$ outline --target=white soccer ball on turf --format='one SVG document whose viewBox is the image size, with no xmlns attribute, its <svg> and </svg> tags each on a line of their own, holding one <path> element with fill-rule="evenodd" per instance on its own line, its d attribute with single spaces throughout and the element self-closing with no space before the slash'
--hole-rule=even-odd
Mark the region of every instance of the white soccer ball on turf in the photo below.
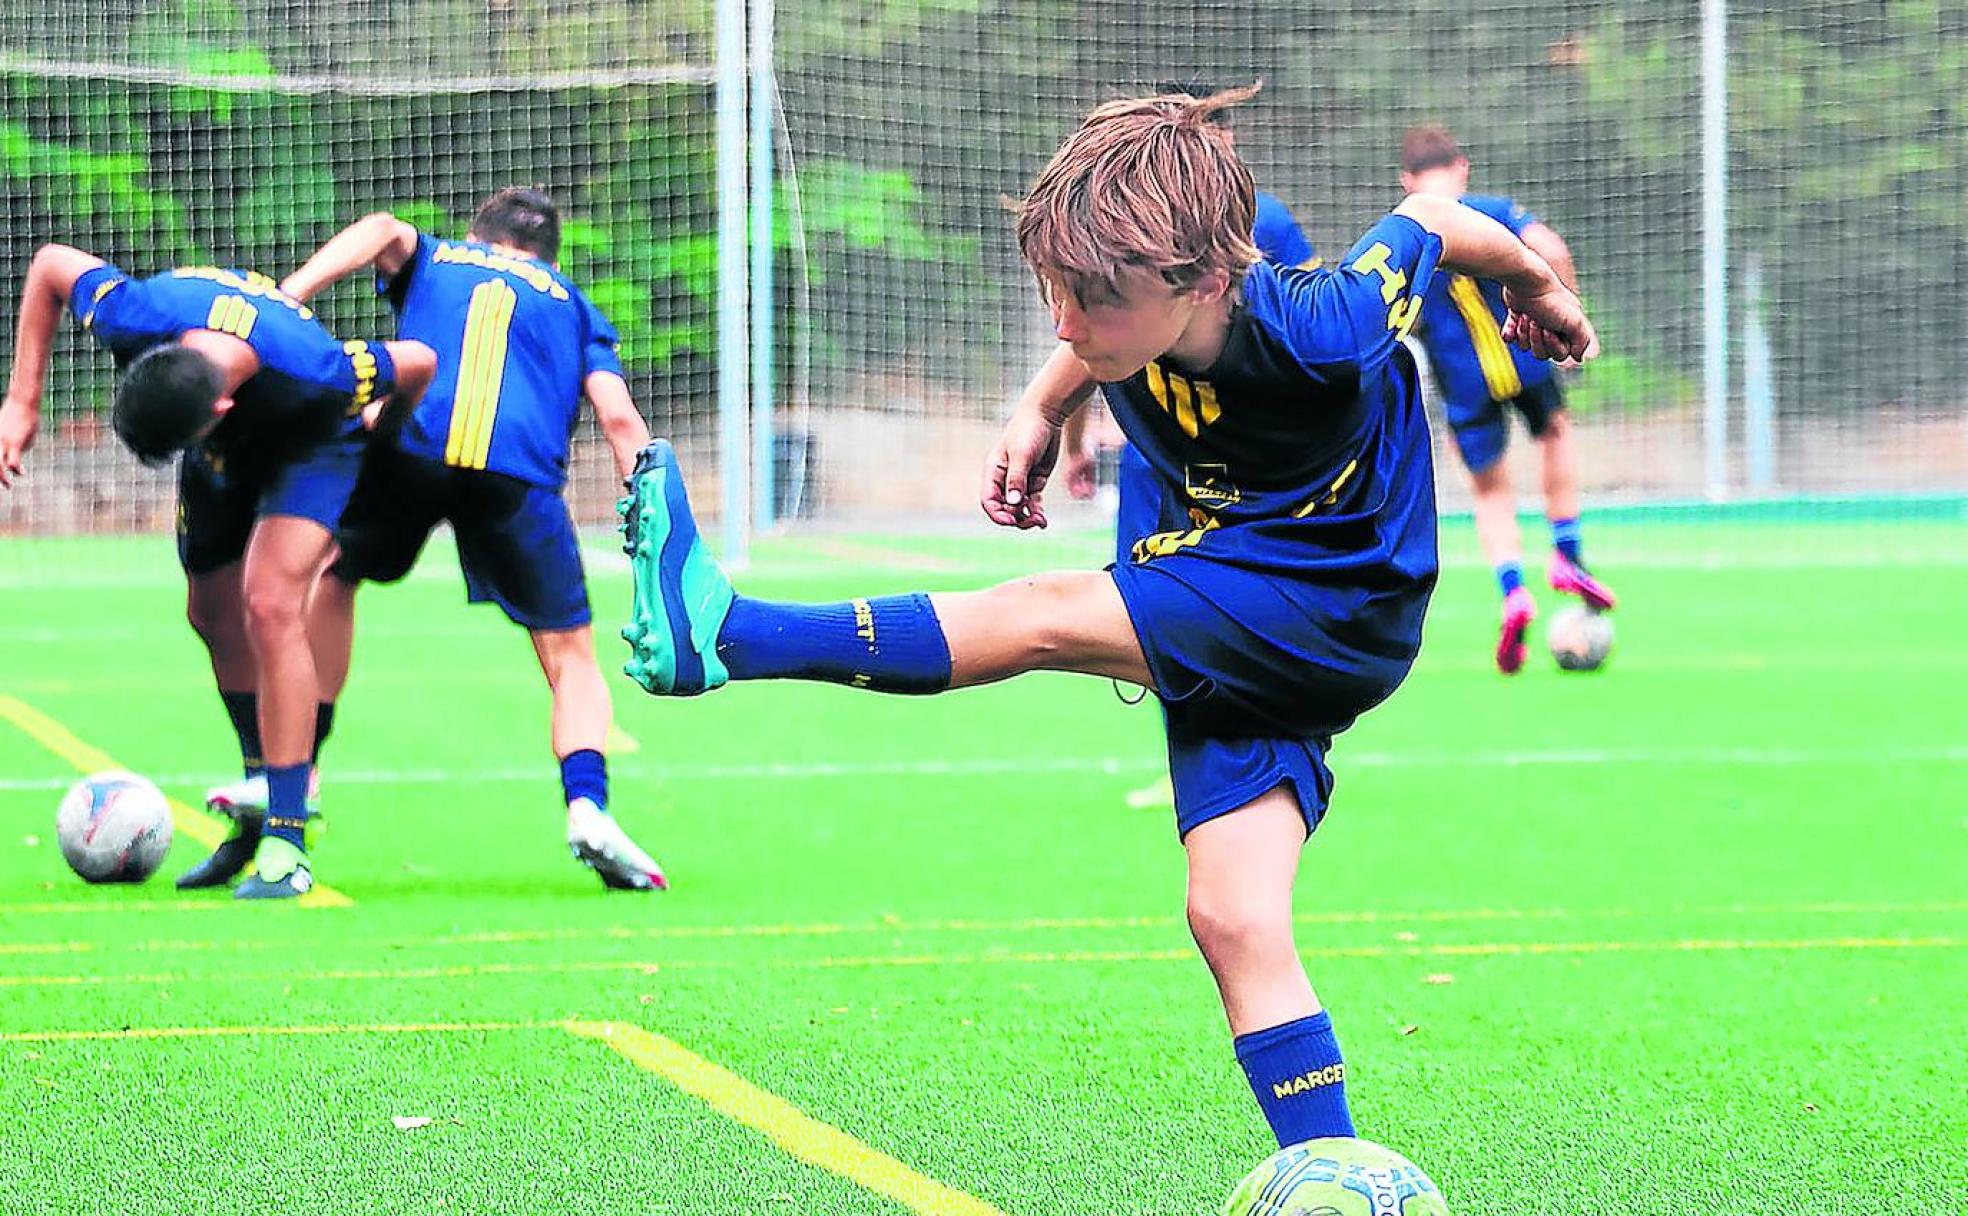
<svg viewBox="0 0 1968 1216">
<path fill-rule="evenodd" d="M 1546 641 L 1553 659 L 1560 668 L 1567 671 L 1596 671 L 1605 663 L 1613 647 L 1614 631 L 1610 617 L 1581 605 L 1569 605 L 1551 617 L 1546 629 Z"/>
<path fill-rule="evenodd" d="M 56 832 L 63 857 L 78 875 L 90 883 L 145 881 L 159 867 L 172 839 L 173 827 L 169 806 L 162 792 L 146 778 L 125 771 L 96 773 L 77 782 L 64 795 L 57 813 Z"/>
</svg>

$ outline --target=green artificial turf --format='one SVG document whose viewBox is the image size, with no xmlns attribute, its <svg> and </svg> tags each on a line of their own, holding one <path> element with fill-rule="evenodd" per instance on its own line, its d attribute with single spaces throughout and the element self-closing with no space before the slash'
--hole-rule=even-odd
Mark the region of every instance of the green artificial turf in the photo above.
<svg viewBox="0 0 1968 1216">
<path fill-rule="evenodd" d="M 676 881 L 667 896 L 609 894 L 566 856 L 543 690 L 526 640 L 491 609 L 467 610 L 447 553 L 433 551 L 418 579 L 363 595 L 356 667 L 324 765 L 329 823 L 316 874 L 354 902 L 346 908 L 246 907 L 169 886 L 202 850 L 181 834 L 159 876 L 141 888 L 87 888 L 53 846 L 53 809 L 72 766 L 0 721 L 0 1093 L 6 1097 L 0 1212 L 902 1213 L 906 1208 L 808 1162 L 562 1023 L 606 1020 L 653 1030 L 920 1173 L 1015 1216 L 1202 1216 L 1272 1145 L 1232 1058 L 1211 983 L 1181 924 L 1182 860 L 1167 810 L 1129 808 L 1125 796 L 1161 774 L 1157 714 L 1121 704 L 1106 682 L 1049 675 L 926 701 L 799 685 L 747 685 L 691 702 L 657 702 L 616 680 L 618 720 L 640 748 L 611 758 L 616 811 Z M 1811 526 L 1642 519 L 1596 526 L 1588 543 L 1624 598 L 1614 661 L 1594 676 L 1562 675 L 1540 656 L 1514 681 L 1490 670 L 1495 593 L 1457 523 L 1424 654 L 1406 687 L 1337 743 L 1335 803 L 1302 868 L 1300 945 L 1341 1033 L 1359 1127 L 1428 1168 L 1460 1215 L 1968 1212 L 1968 631 L 1968 545 L 1958 522 L 1831 520 Z M 0 582 L 0 688 L 191 803 L 237 759 L 162 538 L 23 542 Z M 762 542 L 741 587 L 800 598 L 975 585 L 1048 564 L 1096 565 L 1106 542 L 1085 530 L 1034 538 L 806 537 Z M 611 668 L 628 585 L 597 539 L 593 591 Z M 224 1036 L 142 1037 L 158 1029 L 261 1028 Z"/>
</svg>

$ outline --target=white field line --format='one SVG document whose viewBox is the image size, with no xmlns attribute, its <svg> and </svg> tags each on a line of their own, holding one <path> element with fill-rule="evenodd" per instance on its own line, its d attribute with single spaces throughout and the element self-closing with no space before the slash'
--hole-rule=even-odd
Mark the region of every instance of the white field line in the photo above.
<svg viewBox="0 0 1968 1216">
<path fill-rule="evenodd" d="M 1632 765 L 1792 767 L 1827 764 L 1886 763 L 1968 764 L 1968 745 L 1893 748 L 1666 748 L 1530 750 L 1457 753 L 1337 752 L 1333 764 L 1342 771 L 1351 768 L 1534 768 Z M 1137 756 L 1027 758 L 1021 759 L 924 759 L 864 762 L 626 765 L 611 769 L 620 779 L 666 781 L 785 780 L 1069 774 L 1078 773 L 1133 777 L 1163 767 L 1159 757 L 1147 752 Z M 326 770 L 323 778 L 329 786 L 406 785 L 457 783 L 552 782 L 553 770 L 546 765 L 476 770 L 438 768 Z M 73 777 L 0 777 L 0 792 L 65 791 Z M 235 778 L 236 773 L 154 773 L 151 779 L 164 786 L 215 785 Z"/>
</svg>

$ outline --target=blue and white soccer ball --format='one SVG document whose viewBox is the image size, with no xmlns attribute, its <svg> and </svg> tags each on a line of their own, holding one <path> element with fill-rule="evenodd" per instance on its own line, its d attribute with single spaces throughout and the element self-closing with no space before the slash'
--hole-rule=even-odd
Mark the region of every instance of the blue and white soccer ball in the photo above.
<svg viewBox="0 0 1968 1216">
<path fill-rule="evenodd" d="M 148 779 L 127 772 L 116 771 L 93 774 L 75 783 L 63 797 L 57 815 L 56 834 L 64 858 L 78 875 L 90 883 L 143 882 L 157 870 L 172 840 L 173 826 L 168 803 L 161 791 Z"/>
<path fill-rule="evenodd" d="M 1223 1216 L 1447 1216 L 1447 1208 L 1438 1188 L 1419 1168 L 1395 1152 L 1368 1141 L 1354 1138 L 1323 1138 L 1285 1147 L 1250 1172 L 1238 1185 L 1223 1209 Z"/>
</svg>

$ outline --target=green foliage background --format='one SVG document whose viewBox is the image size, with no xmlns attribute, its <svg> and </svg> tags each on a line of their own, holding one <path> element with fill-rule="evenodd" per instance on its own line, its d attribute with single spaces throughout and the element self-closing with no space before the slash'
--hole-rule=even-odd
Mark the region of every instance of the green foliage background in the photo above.
<svg viewBox="0 0 1968 1216">
<path fill-rule="evenodd" d="M 1477 188 L 1516 195 L 1570 237 L 1609 338 L 1609 359 L 1578 388 L 1581 409 L 1667 408 L 1690 399 L 1697 367 L 1699 202 L 1698 5 L 1515 1 L 1478 12 L 1449 0 L 1312 6 L 1245 2 L 1142 7 L 1127 0 L 781 0 L 778 60 L 793 167 L 780 192 L 781 312 L 807 301 L 815 391 L 839 396 L 897 369 L 988 398 L 1021 378 L 1037 320 L 1002 210 L 1089 103 L 1163 79 L 1266 80 L 1266 93 L 1237 119 L 1240 142 L 1263 184 L 1290 202 L 1323 252 L 1334 254 L 1398 194 L 1393 153 L 1402 128 L 1422 118 L 1449 122 L 1477 159 Z M 163 5 L 49 0 L 0 18 L 0 273 L 16 283 L 36 243 L 63 238 L 145 271 L 188 260 L 246 264 L 278 274 L 344 221 L 384 206 L 435 230 L 458 231 L 480 195 L 511 180 L 547 184 L 573 217 L 563 263 L 623 329 L 625 355 L 644 392 L 684 416 L 709 409 L 715 264 L 709 3 L 416 0 L 323 6 L 299 0 L 178 0 Z M 1786 409 L 1857 412 L 1887 401 L 1953 399 L 1963 371 L 1961 274 L 1968 237 L 1968 7 L 1938 0 L 1739 2 L 1731 5 L 1732 253 L 1764 261 Z M 350 333 L 385 324 L 364 293 L 346 289 L 325 311 Z M 198 87 L 154 81 L 164 71 L 200 78 Z"/>
</svg>

